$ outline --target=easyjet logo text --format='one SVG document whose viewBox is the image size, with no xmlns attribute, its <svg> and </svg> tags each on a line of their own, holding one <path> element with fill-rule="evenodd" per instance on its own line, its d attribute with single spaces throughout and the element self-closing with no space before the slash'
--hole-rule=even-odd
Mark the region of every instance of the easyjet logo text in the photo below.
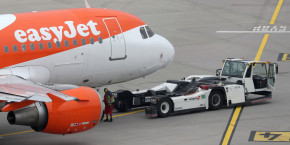
<svg viewBox="0 0 290 145">
<path fill-rule="evenodd" d="M 91 20 L 85 25 L 86 24 L 78 24 L 76 27 L 73 21 L 65 21 L 64 24 L 67 25 L 68 29 L 64 31 L 64 26 L 60 26 L 56 27 L 55 26 L 51 27 L 43 27 L 38 30 L 32 28 L 25 31 L 23 30 L 16 30 L 14 34 L 18 42 L 24 43 L 28 41 L 32 42 L 44 40 L 52 40 L 55 42 L 59 41 L 60 42 L 62 41 L 63 37 L 69 38 L 73 38 L 77 36 L 78 34 L 84 37 L 88 36 L 92 33 L 94 35 L 100 35 L 101 32 L 97 30 L 96 26 L 99 25 Z"/>
</svg>

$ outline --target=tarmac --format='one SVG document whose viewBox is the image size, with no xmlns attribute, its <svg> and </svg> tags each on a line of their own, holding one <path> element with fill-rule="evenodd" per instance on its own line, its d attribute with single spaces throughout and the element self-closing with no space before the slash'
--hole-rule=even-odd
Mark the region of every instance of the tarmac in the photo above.
<svg viewBox="0 0 290 145">
<path fill-rule="evenodd" d="M 254 59 L 264 39 L 264 33 L 242 33 L 246 31 L 251 31 L 256 28 L 278 29 L 283 28 L 290 29 L 289 8 L 290 2 L 281 0 L 282 4 L 275 19 L 275 23 L 271 23 L 273 16 L 277 10 L 278 0 L 220 0 L 216 1 L 208 0 L 96 0 L 87 0 L 92 7 L 99 8 L 115 9 L 131 13 L 143 19 L 152 29 L 156 33 L 165 37 L 174 45 L 176 53 L 173 62 L 164 69 L 143 78 L 138 79 L 123 83 L 107 86 L 110 90 L 127 89 L 133 91 L 137 89 L 149 89 L 167 80 L 178 79 L 194 74 L 202 74 L 215 75 L 216 69 L 221 68 L 223 59 L 230 58 L 237 58 Z M 0 113 L 0 145 L 7 145 L 131 145 L 193 145 L 214 145 L 223 144 L 224 135 L 233 113 L 234 107 L 226 107 L 216 111 L 201 111 L 178 114 L 165 118 L 150 119 L 146 117 L 142 108 L 130 110 L 131 114 L 117 113 L 112 123 L 103 122 L 93 129 L 83 133 L 61 136 L 34 132 L 28 127 L 9 125 L 6 119 L 6 113 Z M 290 33 L 271 33 L 266 41 L 260 60 L 279 63 L 279 73 L 276 80 L 276 89 L 271 100 L 257 105 L 245 106 L 240 114 L 228 144 L 234 145 L 269 144 L 286 145 L 290 142 L 268 142 L 270 138 L 265 136 L 266 142 L 249 141 L 252 131 L 290 131 L 290 96 L 290 84 L 290 62 L 277 60 L 280 53 L 290 53 L 289 39 L 290 41 Z M 8 1 L 0 1 L 0 14 L 15 13 L 85 7 L 84 1 L 80 0 L 10 0 Z M 217 33 L 217 31 L 240 31 L 237 33 Z"/>
</svg>

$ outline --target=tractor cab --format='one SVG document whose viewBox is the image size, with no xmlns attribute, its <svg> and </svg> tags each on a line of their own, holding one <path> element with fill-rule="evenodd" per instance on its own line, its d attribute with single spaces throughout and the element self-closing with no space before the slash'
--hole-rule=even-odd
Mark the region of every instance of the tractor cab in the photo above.
<svg viewBox="0 0 290 145">
<path fill-rule="evenodd" d="M 222 67 L 221 72 L 219 75 L 221 79 L 225 79 L 228 82 L 230 82 L 244 85 L 246 92 L 250 93 L 254 92 L 267 91 L 274 90 L 275 88 L 276 68 L 274 63 L 258 61 L 252 61 L 240 59 L 229 59 L 225 60 L 223 68 Z"/>
</svg>

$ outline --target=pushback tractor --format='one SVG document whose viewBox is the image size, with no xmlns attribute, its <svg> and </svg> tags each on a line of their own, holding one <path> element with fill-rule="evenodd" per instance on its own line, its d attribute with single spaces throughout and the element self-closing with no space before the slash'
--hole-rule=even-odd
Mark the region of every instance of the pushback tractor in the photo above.
<svg viewBox="0 0 290 145">
<path fill-rule="evenodd" d="M 179 80 L 168 80 L 167 82 L 148 90 L 134 92 L 126 91 L 127 93 L 131 94 L 131 101 L 127 102 L 133 107 L 134 105 L 134 101 L 139 103 L 138 106 L 147 105 L 145 112 L 146 116 L 153 117 L 168 117 L 171 113 L 189 110 L 203 109 L 216 110 L 220 109 L 223 106 L 227 106 L 247 104 L 253 104 L 272 99 L 272 93 L 275 89 L 276 73 L 278 69 L 277 64 L 268 62 L 258 61 L 253 61 L 241 59 L 226 59 L 223 64 L 223 68 L 216 71 L 217 76 L 205 75 L 192 75 L 186 78 Z M 116 106 L 123 104 L 119 102 Z M 139 98 L 139 101 L 135 100 Z"/>
</svg>

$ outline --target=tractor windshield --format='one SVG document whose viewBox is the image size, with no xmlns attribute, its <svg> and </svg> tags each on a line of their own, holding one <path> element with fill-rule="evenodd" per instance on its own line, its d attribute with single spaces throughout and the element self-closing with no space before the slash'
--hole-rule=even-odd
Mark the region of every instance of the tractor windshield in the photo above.
<svg viewBox="0 0 290 145">
<path fill-rule="evenodd" d="M 222 71 L 222 76 L 226 76 L 233 77 L 243 78 L 244 73 L 247 65 L 245 62 L 233 61 L 226 61 L 224 67 Z"/>
</svg>

